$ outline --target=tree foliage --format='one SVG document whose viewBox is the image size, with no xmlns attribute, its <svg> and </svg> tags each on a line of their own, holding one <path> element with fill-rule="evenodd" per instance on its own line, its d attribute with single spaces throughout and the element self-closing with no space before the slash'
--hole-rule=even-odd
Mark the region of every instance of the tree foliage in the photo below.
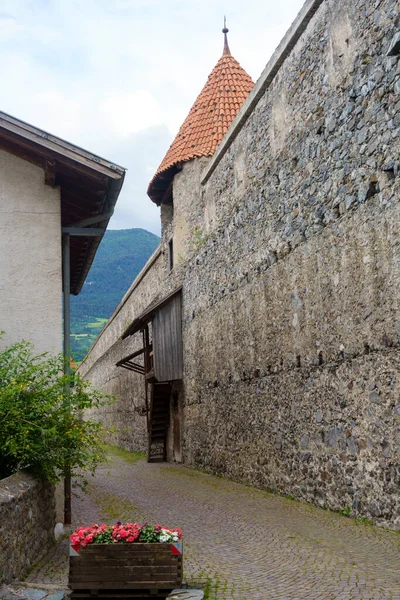
<svg viewBox="0 0 400 600">
<path fill-rule="evenodd" d="M 112 400 L 93 388 L 88 382 L 75 375 L 68 378 L 63 374 L 63 357 L 46 354 L 35 355 L 32 344 L 23 341 L 0 351 L 0 479 L 19 469 L 27 469 L 37 477 L 53 482 L 59 481 L 63 476 L 68 466 L 73 476 L 82 476 L 82 471 L 88 470 L 92 472 L 104 457 L 103 437 L 105 432 L 101 424 L 90 419 L 82 419 L 85 410 L 105 404 Z M 69 391 L 65 383 L 70 385 Z"/>
</svg>

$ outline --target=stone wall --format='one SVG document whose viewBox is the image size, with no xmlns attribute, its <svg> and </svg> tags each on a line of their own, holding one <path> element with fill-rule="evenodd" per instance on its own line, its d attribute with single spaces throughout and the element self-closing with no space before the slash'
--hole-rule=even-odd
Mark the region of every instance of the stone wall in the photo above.
<svg viewBox="0 0 400 600">
<path fill-rule="evenodd" d="M 173 237 L 174 259 L 174 266 L 175 272 L 168 278 L 176 281 L 181 279 L 180 267 L 185 266 L 186 261 L 197 249 L 202 244 L 204 237 L 204 203 L 200 184 L 202 173 L 210 159 L 202 158 L 183 164 L 181 171 L 174 176 L 172 217 L 168 220 L 162 219 L 162 243 L 166 243 Z M 164 213 L 170 211 L 170 207 L 161 205 L 161 212 L 163 218 Z"/>
<path fill-rule="evenodd" d="M 400 527 L 399 459 L 400 405 L 398 400 L 400 315 L 399 308 L 399 236 L 400 58 L 386 56 L 400 21 L 395 2 L 325 2 L 205 185 L 205 205 L 214 215 L 212 223 L 204 219 L 205 242 L 186 271 L 184 286 L 185 403 L 184 449 L 186 462 L 333 508 L 364 514 L 383 524 Z"/>
<path fill-rule="evenodd" d="M 170 274 L 165 265 L 159 272 L 158 292 L 161 296 L 178 284 L 183 284 L 184 378 L 182 392 L 183 462 L 325 506 L 372 518 L 376 523 L 400 529 L 400 419 L 399 386 L 400 300 L 399 165 L 400 143 L 400 47 L 396 37 L 400 24 L 396 0 L 324 0 L 280 68 L 270 70 L 268 87 L 257 83 L 255 93 L 227 135 L 230 140 L 205 167 L 203 185 L 196 161 L 186 164 L 174 180 L 174 211 L 165 222 L 164 246 L 168 236 L 185 232 L 182 259 Z M 123 443 L 137 445 L 134 435 Z M 102 336 L 93 350 L 103 345 Z M 183 229 L 182 214 L 188 219 Z"/>
<path fill-rule="evenodd" d="M 94 409 L 88 412 L 89 417 L 100 419 L 107 428 L 113 428 L 114 432 L 107 437 L 109 442 L 127 449 L 144 452 L 147 448 L 145 406 L 145 390 L 143 376 L 116 366 L 117 361 L 141 348 L 143 344 L 141 334 L 122 340 L 121 337 L 128 325 L 144 311 L 148 305 L 160 297 L 164 280 L 168 277 L 168 260 L 166 248 L 162 246 L 156 250 L 131 287 L 103 330 L 90 352 L 80 366 L 78 371 L 80 375 L 91 380 L 95 387 L 114 396 L 115 402 L 100 409 Z M 142 356 L 135 360 L 140 363 Z"/>
<path fill-rule="evenodd" d="M 0 481 L 0 583 L 10 583 L 15 580 L 19 580 L 48 550 L 54 541 L 54 529 L 56 517 L 55 508 L 54 488 L 49 484 L 38 481 L 26 473 L 18 473 Z"/>
</svg>

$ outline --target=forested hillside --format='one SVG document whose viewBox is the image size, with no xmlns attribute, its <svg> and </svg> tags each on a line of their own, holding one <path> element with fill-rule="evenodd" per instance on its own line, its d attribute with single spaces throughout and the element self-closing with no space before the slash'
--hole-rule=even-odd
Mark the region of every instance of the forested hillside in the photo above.
<svg viewBox="0 0 400 600">
<path fill-rule="evenodd" d="M 99 247 L 91 268 L 81 292 L 78 296 L 71 296 L 71 351 L 75 360 L 79 362 L 85 355 L 108 319 L 144 265 L 159 243 L 159 237 L 142 229 L 129 229 L 125 230 L 107 230 Z"/>
</svg>

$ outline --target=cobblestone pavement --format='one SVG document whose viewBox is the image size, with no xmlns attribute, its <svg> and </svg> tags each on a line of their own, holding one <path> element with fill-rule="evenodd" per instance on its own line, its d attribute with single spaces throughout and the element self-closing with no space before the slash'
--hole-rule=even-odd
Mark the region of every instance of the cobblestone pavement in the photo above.
<svg viewBox="0 0 400 600">
<path fill-rule="evenodd" d="M 191 587 L 201 587 L 207 589 L 211 600 L 400 600 L 400 534 L 379 529 L 312 506 L 273 495 L 180 466 L 162 463 L 148 464 L 142 460 L 134 463 L 114 454 L 109 465 L 99 469 L 89 488 L 89 494 L 73 503 L 74 525 L 103 521 L 109 523 L 128 520 L 159 522 L 171 527 L 181 526 L 184 533 L 184 562 L 185 578 Z M 68 545 L 65 539 L 29 576 L 28 581 L 64 585 L 67 577 Z"/>
</svg>

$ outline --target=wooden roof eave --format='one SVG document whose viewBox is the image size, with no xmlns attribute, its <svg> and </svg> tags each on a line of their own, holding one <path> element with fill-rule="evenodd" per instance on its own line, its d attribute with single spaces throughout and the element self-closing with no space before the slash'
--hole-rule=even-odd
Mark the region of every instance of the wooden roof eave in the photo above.
<svg viewBox="0 0 400 600">
<path fill-rule="evenodd" d="M 133 320 L 131 324 L 127 328 L 122 335 L 120 339 L 124 339 L 133 334 L 137 332 L 145 325 L 151 321 L 154 315 L 158 310 L 164 306 L 175 296 L 182 291 L 182 286 L 180 286 L 161 299 L 157 300 L 150 304 L 146 310 L 142 312 L 140 316 Z"/>
<path fill-rule="evenodd" d="M 88 168 L 93 171 L 109 177 L 118 179 L 124 172 L 124 168 L 87 151 L 64 140 L 28 124 L 5 113 L 0 110 L 0 130 L 3 136 L 7 134 L 10 139 L 18 139 L 19 144 L 29 147 L 37 144 L 37 148 L 41 148 L 43 154 L 50 155 L 54 154 L 63 157 L 63 161 L 71 161 L 77 170 L 85 170 Z"/>
<path fill-rule="evenodd" d="M 76 285 L 71 291 L 75 296 L 80 292 L 89 271 L 98 247 L 103 237 L 111 217 L 110 217 L 105 220 L 99 222 L 96 226 L 98 228 L 103 229 L 103 234 L 99 237 L 90 238 L 88 250 L 87 248 L 84 264 L 86 264 L 82 270 Z M 101 219 L 101 215 L 107 212 L 112 212 L 114 208 L 124 181 L 124 175 L 119 180 L 111 179 L 103 204 L 101 213 L 98 214 Z"/>
<path fill-rule="evenodd" d="M 62 226 L 76 226 L 81 220 L 97 218 L 96 227 L 102 231 L 98 237 L 80 236 L 71 238 L 71 292 L 75 295 L 79 293 L 92 263 L 99 244 L 107 227 L 124 180 L 125 169 L 91 153 L 0 111 L 0 148 L 44 169 L 44 183 L 53 187 L 60 187 L 63 220 Z"/>
<path fill-rule="evenodd" d="M 168 192 L 168 189 L 172 182 L 174 177 L 178 172 L 182 170 L 182 163 L 178 163 L 169 167 L 165 170 L 161 172 L 156 174 L 150 183 L 148 187 L 147 194 L 154 203 L 158 206 L 162 205 L 163 200 Z"/>
</svg>

